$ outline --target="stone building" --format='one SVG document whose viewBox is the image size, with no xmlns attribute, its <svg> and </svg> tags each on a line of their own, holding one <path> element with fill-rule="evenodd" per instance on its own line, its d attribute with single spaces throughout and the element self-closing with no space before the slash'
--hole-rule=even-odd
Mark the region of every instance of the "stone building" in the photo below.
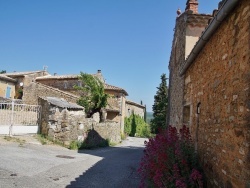
<svg viewBox="0 0 250 188">
<path fill-rule="evenodd" d="M 170 71 L 177 67 L 175 76 L 182 80 L 182 84 L 179 88 L 182 93 L 180 99 L 172 93 L 170 98 L 172 105 L 171 111 L 176 101 L 180 100 L 178 107 L 183 110 L 178 113 L 184 117 L 179 121 L 184 124 L 189 124 L 199 158 L 207 177 L 207 181 L 208 187 L 250 187 L 250 88 L 250 48 L 249 44 L 250 38 L 250 0 L 226 0 L 219 3 L 218 11 L 213 11 L 213 17 L 195 45 L 191 50 L 188 57 L 173 68 L 170 60 Z M 176 125 L 173 119 L 173 110 L 170 114 L 170 122 Z M 172 81 L 172 89 L 179 85 Z M 171 60 L 175 57 L 172 50 Z M 179 49 L 184 52 L 185 48 Z M 187 4 L 192 3 L 189 0 Z M 174 42 L 173 49 L 175 49 Z"/>
<path fill-rule="evenodd" d="M 126 100 L 126 108 L 125 113 L 126 111 L 126 117 L 128 117 L 132 114 L 135 113 L 133 114 L 139 115 L 143 120 L 145 115 L 146 110 L 146 106 L 139 104 L 129 100 Z"/>
<path fill-rule="evenodd" d="M 176 19 L 176 23 L 174 36 L 172 44 L 172 48 L 169 66 L 170 75 L 169 76 L 169 111 L 168 124 L 173 125 L 180 127 L 183 123 L 183 115 L 184 111 L 183 106 L 183 97 L 184 77 L 179 75 L 179 71 L 189 54 L 195 44 L 196 43 L 207 25 L 208 21 L 212 16 L 211 15 L 203 14 L 198 13 L 198 2 L 194 0 L 189 0 L 186 4 L 186 10 L 181 15 L 178 9 L 177 13 L 179 14 Z"/>
<path fill-rule="evenodd" d="M 17 80 L 6 76 L 2 74 L 0 74 L 0 97 L 10 99 L 14 99 L 16 91 L 15 92 L 15 87 Z"/>
<path fill-rule="evenodd" d="M 108 84 L 104 82 L 104 79 L 102 75 L 101 70 L 98 70 L 96 74 L 92 74 L 104 83 L 105 94 L 106 93 L 110 95 L 110 96 L 107 107 L 105 108 L 106 114 L 106 118 L 107 120 L 111 120 L 116 122 L 120 122 L 121 130 L 123 130 L 124 124 L 125 110 L 125 106 L 126 96 L 128 96 L 128 94 L 124 89 L 114 86 Z M 36 77 L 36 82 L 40 83 L 40 84 L 59 89 L 60 90 L 65 92 L 70 93 L 79 97 L 80 95 L 79 91 L 77 91 L 74 87 L 75 85 L 80 86 L 83 84 L 81 80 L 79 80 L 79 75 L 48 75 L 46 76 Z"/>
<path fill-rule="evenodd" d="M 81 86 L 83 83 L 79 79 L 79 75 L 56 75 L 58 74 L 51 75 L 45 70 L 40 71 L 20 72 L 7 73 L 3 75 L 5 77 L 15 82 L 13 91 L 15 91 L 15 98 L 21 98 L 23 103 L 28 104 L 37 105 L 39 98 L 53 97 L 62 98 L 69 102 L 76 103 L 80 97 L 80 93 L 73 87 L 76 85 Z M 124 89 L 105 83 L 104 79 L 102 75 L 101 70 L 98 70 L 96 74 L 91 74 L 104 83 L 104 87 L 105 93 L 109 94 L 108 103 L 107 107 L 104 110 L 105 118 L 108 120 L 119 123 L 120 129 L 122 133 L 124 130 L 124 119 L 126 116 L 126 109 L 128 109 L 126 101 L 126 97 L 128 94 Z M 22 96 L 20 97 L 19 91 L 22 90 Z M 137 108 L 138 104 L 134 107 Z M 130 106 L 133 104 L 130 102 Z"/>
</svg>

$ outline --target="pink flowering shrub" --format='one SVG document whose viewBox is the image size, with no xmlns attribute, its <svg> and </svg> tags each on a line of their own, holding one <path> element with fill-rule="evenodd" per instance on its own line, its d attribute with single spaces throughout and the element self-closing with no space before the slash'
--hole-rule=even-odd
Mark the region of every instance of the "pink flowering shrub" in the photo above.
<svg viewBox="0 0 250 188">
<path fill-rule="evenodd" d="M 189 130 L 185 125 L 180 131 L 180 133 L 178 133 L 176 128 L 169 126 L 168 129 L 164 130 L 157 134 L 155 138 L 151 138 L 148 142 L 145 142 L 146 147 L 144 151 L 144 155 L 141 161 L 138 171 L 141 177 L 141 182 L 140 187 L 157 187 L 161 188 L 165 187 L 170 188 L 187 188 L 191 187 L 198 188 L 203 188 L 203 178 L 202 174 L 198 169 L 198 162 L 194 150 L 193 145 L 190 134 Z"/>
</svg>

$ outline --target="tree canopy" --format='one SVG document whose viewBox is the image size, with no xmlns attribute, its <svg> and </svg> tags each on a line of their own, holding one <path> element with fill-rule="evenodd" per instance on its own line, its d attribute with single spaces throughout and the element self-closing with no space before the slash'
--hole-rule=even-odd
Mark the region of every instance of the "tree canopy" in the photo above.
<svg viewBox="0 0 250 188">
<path fill-rule="evenodd" d="M 151 121 L 151 132 L 157 134 L 159 130 L 159 128 L 163 128 L 162 129 L 166 127 L 167 105 L 168 107 L 168 94 L 167 81 L 166 74 L 162 74 L 161 77 L 161 82 L 159 86 L 157 89 L 156 95 L 154 97 L 153 114 L 153 118 Z"/>
<path fill-rule="evenodd" d="M 75 86 L 75 89 L 79 90 L 81 94 L 81 96 L 77 103 L 82 106 L 85 107 L 85 113 L 86 111 L 88 117 L 91 117 L 94 113 L 99 112 L 101 112 L 101 109 L 106 107 L 107 105 L 108 94 L 104 93 L 104 84 L 97 78 L 91 75 L 86 73 L 80 72 L 79 81 L 80 79 L 81 84 L 77 86 Z"/>
<path fill-rule="evenodd" d="M 6 70 L 2 70 L 1 69 L 0 74 L 2 74 L 6 73 Z"/>
</svg>

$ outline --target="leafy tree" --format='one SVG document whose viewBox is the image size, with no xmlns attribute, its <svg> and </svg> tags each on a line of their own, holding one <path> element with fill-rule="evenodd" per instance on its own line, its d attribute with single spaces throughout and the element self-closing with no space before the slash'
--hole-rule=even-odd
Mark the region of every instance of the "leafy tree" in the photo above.
<svg viewBox="0 0 250 188">
<path fill-rule="evenodd" d="M 99 112 L 102 117 L 102 115 L 101 110 L 107 106 L 107 104 L 108 94 L 104 93 L 104 84 L 97 78 L 89 74 L 88 74 L 81 72 L 80 73 L 79 79 L 82 83 L 82 86 L 74 86 L 74 88 L 80 91 L 81 95 L 80 99 L 76 102 L 80 105 L 84 107 L 85 107 L 85 111 L 88 117 L 91 117 L 94 113 Z"/>
<path fill-rule="evenodd" d="M 1 72 L 0 70 L 0 74 L 2 74 L 6 73 L 6 70 L 2 70 Z"/>
<path fill-rule="evenodd" d="M 154 97 L 153 114 L 153 118 L 151 121 L 151 132 L 156 134 L 159 133 L 159 129 L 167 127 L 166 126 L 167 107 L 168 103 L 168 91 L 167 84 L 166 79 L 167 81 L 166 74 L 162 74 L 161 77 L 161 82 L 159 86 L 155 96 Z"/>
</svg>

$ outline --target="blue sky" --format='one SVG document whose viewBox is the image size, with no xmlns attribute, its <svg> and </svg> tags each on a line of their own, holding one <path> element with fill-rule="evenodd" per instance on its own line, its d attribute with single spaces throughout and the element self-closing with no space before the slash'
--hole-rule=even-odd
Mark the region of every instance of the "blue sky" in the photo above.
<svg viewBox="0 0 250 188">
<path fill-rule="evenodd" d="M 168 74 L 168 65 L 174 31 L 173 32 L 176 16 L 176 11 L 179 7 L 184 12 L 186 0 L 92 0 L 14 0 L 8 1 L 0 0 L 0 70 L 7 70 L 7 72 L 20 71 L 42 70 L 44 65 L 48 66 L 49 73 L 66 74 L 78 74 L 80 71 L 88 73 L 95 73 L 98 69 L 102 70 L 103 75 L 109 84 L 124 88 L 129 94 L 128 99 L 132 100 L 139 103 L 142 100 L 147 106 L 147 110 L 151 111 L 154 100 L 154 96 L 160 83 L 160 76 L 164 73 Z M 199 0 L 199 13 L 212 13 L 213 9 L 217 8 L 219 0 Z"/>
</svg>

